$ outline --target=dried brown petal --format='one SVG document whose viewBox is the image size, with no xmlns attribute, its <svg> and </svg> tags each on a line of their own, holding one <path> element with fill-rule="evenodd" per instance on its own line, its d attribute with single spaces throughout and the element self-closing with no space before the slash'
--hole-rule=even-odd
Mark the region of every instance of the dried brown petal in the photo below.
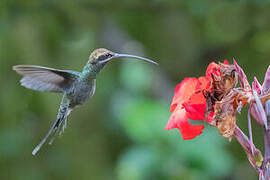
<svg viewBox="0 0 270 180">
<path fill-rule="evenodd" d="M 230 93 L 232 89 L 236 87 L 238 80 L 238 75 L 236 70 L 234 66 L 232 65 L 228 65 L 221 63 L 220 64 L 220 70 L 221 76 L 216 76 L 215 74 L 211 74 L 211 87 L 212 91 L 210 96 L 208 97 L 211 97 L 212 105 L 214 105 L 216 101 L 221 101 L 226 95 Z"/>
<path fill-rule="evenodd" d="M 236 87 L 236 86 L 238 82 L 238 74 L 236 70 L 234 65 L 231 65 L 221 64 L 221 76 L 223 80 L 224 92 L 225 94 L 230 92 L 231 89 Z"/>
<path fill-rule="evenodd" d="M 214 117 L 216 121 L 218 130 L 220 134 L 224 137 L 231 139 L 232 135 L 233 136 L 236 124 L 236 115 L 235 110 L 233 106 L 233 102 L 231 101 L 226 101 L 224 102 L 220 102 L 216 103 L 215 108 L 215 115 Z"/>
<path fill-rule="evenodd" d="M 229 139 L 230 140 L 234 133 L 236 124 L 236 120 L 235 116 L 230 116 L 226 117 L 227 118 L 222 121 L 222 122 L 218 124 L 218 132 L 224 137 Z"/>
</svg>

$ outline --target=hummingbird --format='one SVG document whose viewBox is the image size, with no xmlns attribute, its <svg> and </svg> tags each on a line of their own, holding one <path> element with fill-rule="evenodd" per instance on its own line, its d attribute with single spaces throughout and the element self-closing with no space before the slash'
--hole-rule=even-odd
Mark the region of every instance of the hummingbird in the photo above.
<svg viewBox="0 0 270 180">
<path fill-rule="evenodd" d="M 91 53 L 87 62 L 82 71 L 83 72 L 79 72 L 70 70 L 62 70 L 51 68 L 33 65 L 19 65 L 13 66 L 13 70 L 24 77 L 20 81 L 21 85 L 25 87 L 30 89 L 45 92 L 63 93 L 62 101 L 59 108 L 56 120 L 51 127 L 47 134 L 35 148 L 32 152 L 33 156 L 37 153 L 50 136 L 52 136 L 48 144 L 52 144 L 53 141 L 57 134 L 60 135 L 63 133 L 67 125 L 67 118 L 71 112 L 76 106 L 81 105 L 88 99 L 94 95 L 96 87 L 96 80 L 97 76 L 107 63 L 114 59 L 123 58 L 132 58 L 148 62 L 154 64 L 158 65 L 157 63 L 149 59 L 138 56 L 127 54 L 119 54 L 103 48 L 100 48 L 95 50 Z"/>
</svg>

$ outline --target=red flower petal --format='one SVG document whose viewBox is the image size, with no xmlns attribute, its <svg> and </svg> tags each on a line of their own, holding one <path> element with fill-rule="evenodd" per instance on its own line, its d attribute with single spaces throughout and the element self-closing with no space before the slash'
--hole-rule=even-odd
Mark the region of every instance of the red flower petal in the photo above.
<svg viewBox="0 0 270 180">
<path fill-rule="evenodd" d="M 174 112 L 172 114 L 167 125 L 166 125 L 165 129 L 168 130 L 175 128 L 177 128 L 179 129 L 183 139 L 185 140 L 192 139 L 201 134 L 204 127 L 203 125 L 193 125 L 188 122 L 188 118 L 187 118 L 185 109 L 181 108 L 183 107 L 178 106 Z"/>
<path fill-rule="evenodd" d="M 200 120 L 204 121 L 205 119 L 204 114 L 205 110 L 205 106 L 207 105 L 203 104 L 193 104 L 191 105 L 187 104 L 183 104 L 184 107 L 186 111 L 186 114 L 187 118 L 194 120 Z"/>
<path fill-rule="evenodd" d="M 220 75 L 220 65 L 213 62 L 211 63 L 210 63 L 206 71 L 206 77 L 210 77 L 211 75 L 212 74 L 213 74 L 219 77 Z"/>
<path fill-rule="evenodd" d="M 201 90 L 199 90 L 191 96 L 186 102 L 186 104 L 191 104 L 189 105 L 194 104 L 205 104 L 206 102 L 206 100 L 202 92 L 204 91 Z"/>
<path fill-rule="evenodd" d="M 185 100 L 185 104 L 190 104 L 188 105 L 195 104 L 205 104 L 206 102 L 206 100 L 203 94 L 204 89 L 205 90 L 208 90 L 210 87 L 210 78 L 206 77 L 201 77 L 197 80 L 199 80 L 199 83 L 197 85 L 196 90 L 190 97 L 186 102 Z"/>
<path fill-rule="evenodd" d="M 204 125 L 192 125 L 187 121 L 186 123 L 182 123 L 180 127 L 177 129 L 179 129 L 183 139 L 186 140 L 193 139 L 201 134 L 202 134 L 203 131 L 202 130 L 204 129 Z"/>
<path fill-rule="evenodd" d="M 223 64 L 228 65 L 229 65 L 229 62 L 226 60 L 224 60 Z"/>
<path fill-rule="evenodd" d="M 208 91 L 212 92 L 211 87 L 211 75 L 213 74 L 218 77 L 222 76 L 221 75 L 220 70 L 220 65 L 213 62 L 209 64 L 206 73 L 206 77 L 192 78 L 188 78 L 184 79 L 181 83 L 176 86 L 175 90 L 175 94 L 172 101 L 170 110 L 172 114 L 165 128 L 168 130 L 176 128 L 180 130 L 181 133 L 184 140 L 192 139 L 201 134 L 204 127 L 203 125 L 193 125 L 189 123 L 188 119 L 197 120 L 205 120 L 205 114 L 204 116 L 206 105 L 206 99 L 204 96 L 204 91 Z M 214 120 L 214 112 L 211 112 L 207 118 L 207 122 L 212 124 Z M 223 64 L 229 64 L 226 59 Z"/>
<path fill-rule="evenodd" d="M 207 123 L 212 124 L 212 123 L 214 120 L 214 113 L 213 110 L 207 118 Z"/>
<path fill-rule="evenodd" d="M 199 77 L 198 79 L 200 83 L 200 89 L 204 90 L 208 90 L 210 87 L 210 82 L 211 82 L 209 77 Z"/>
<path fill-rule="evenodd" d="M 178 106 L 175 111 L 174 111 L 170 117 L 170 118 L 165 128 L 166 130 L 170 130 L 176 128 L 178 128 L 178 125 L 179 121 L 185 121 L 186 117 L 185 110 L 184 111 L 183 107 Z"/>
<path fill-rule="evenodd" d="M 178 105 L 183 103 L 190 98 L 190 97 L 196 90 L 196 88 L 199 82 L 197 78 L 185 78 L 182 82 L 177 85 L 175 89 L 175 93 L 172 101 L 170 111 L 173 112 L 177 106 Z"/>
</svg>

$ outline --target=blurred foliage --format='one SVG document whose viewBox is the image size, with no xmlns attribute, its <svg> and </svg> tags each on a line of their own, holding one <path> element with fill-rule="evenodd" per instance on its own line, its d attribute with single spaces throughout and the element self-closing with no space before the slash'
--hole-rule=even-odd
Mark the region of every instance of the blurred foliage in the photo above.
<svg viewBox="0 0 270 180">
<path fill-rule="evenodd" d="M 256 174 L 249 164 L 243 151 L 235 141 L 230 142 L 219 136 L 215 128 L 207 127 L 204 134 L 193 140 L 183 142 L 177 130 L 165 131 L 164 127 L 170 115 L 169 108 L 174 88 L 184 77 L 203 75 L 208 63 L 214 60 L 219 61 L 237 59 L 251 81 L 255 74 L 261 82 L 270 60 L 270 0 L 229 0 L 225 1 L 199 0 L 150 0 L 146 1 L 138 0 L 89 0 L 69 1 L 1 0 L 0 5 L 0 118 L 0 179 L 38 180 L 49 179 L 112 179 L 125 180 L 158 179 L 165 180 L 252 179 L 256 178 Z M 56 117 L 57 110 L 62 95 L 31 91 L 18 85 L 20 77 L 11 70 L 12 65 L 21 64 L 32 64 L 64 69 L 72 69 L 80 71 L 86 62 L 91 51 L 99 47 L 104 47 L 119 52 L 123 52 L 148 57 L 160 63 L 159 67 L 131 60 L 116 61 L 107 65 L 98 77 L 96 94 L 89 102 L 73 111 L 69 119 L 67 130 L 61 138 L 57 138 L 52 146 L 46 145 L 35 158 L 31 154 L 32 150 L 45 134 Z M 253 132 L 256 145 L 263 151 L 261 129 L 253 122 Z M 246 132 L 247 127 L 246 112 L 238 116 L 238 124 Z"/>
</svg>

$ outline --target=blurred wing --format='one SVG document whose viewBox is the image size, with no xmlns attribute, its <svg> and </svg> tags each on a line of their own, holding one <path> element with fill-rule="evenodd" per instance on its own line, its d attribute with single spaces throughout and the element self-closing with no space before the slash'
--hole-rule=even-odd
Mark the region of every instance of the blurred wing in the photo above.
<svg viewBox="0 0 270 180">
<path fill-rule="evenodd" d="M 23 76 L 23 77 L 20 81 L 22 86 L 26 87 L 27 88 L 40 91 L 57 92 L 63 92 L 64 90 L 65 89 L 70 87 L 74 81 L 78 78 L 80 73 L 79 72 L 64 70 L 59 70 L 51 68 L 44 67 L 31 65 L 16 65 L 18 66 L 13 66 L 13 70 L 14 70 L 19 74 Z"/>
</svg>

